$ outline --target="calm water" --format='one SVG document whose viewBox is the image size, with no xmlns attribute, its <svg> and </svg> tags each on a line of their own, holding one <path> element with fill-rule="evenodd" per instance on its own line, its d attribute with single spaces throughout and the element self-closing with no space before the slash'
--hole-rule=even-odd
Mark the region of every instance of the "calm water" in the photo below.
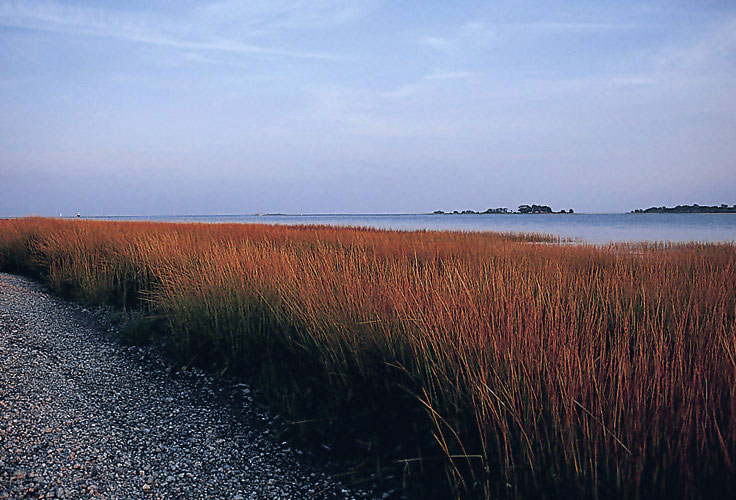
<svg viewBox="0 0 736 500">
<path fill-rule="evenodd" d="M 416 229 L 480 231 L 511 231 L 544 233 L 579 239 L 594 243 L 604 243 L 618 241 L 736 241 L 736 214 L 561 214 L 527 215 L 434 215 L 417 214 L 382 215 L 269 215 L 263 216 L 247 215 L 139 217 L 98 217 L 102 219 L 123 220 L 145 220 L 191 222 L 237 222 L 279 224 L 324 224 L 412 230 Z"/>
</svg>

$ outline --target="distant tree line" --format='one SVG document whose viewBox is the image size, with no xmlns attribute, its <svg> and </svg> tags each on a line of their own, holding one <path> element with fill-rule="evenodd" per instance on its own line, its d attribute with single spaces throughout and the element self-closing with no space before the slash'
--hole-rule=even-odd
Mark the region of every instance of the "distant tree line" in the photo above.
<svg viewBox="0 0 736 500">
<path fill-rule="evenodd" d="M 522 204 L 524 205 L 519 205 L 516 211 L 504 207 L 496 208 L 490 208 L 484 211 L 477 211 L 469 210 L 446 212 L 439 210 L 434 211 L 433 213 L 438 215 L 443 214 L 541 214 L 564 213 L 574 214 L 573 208 L 568 210 L 563 209 L 558 212 L 553 211 L 550 206 L 533 204 L 532 205 Z"/>
<path fill-rule="evenodd" d="M 645 209 L 637 209 L 630 212 L 631 213 L 736 213 L 736 204 L 730 207 L 726 204 L 707 206 L 701 206 L 697 204 L 691 205 L 678 205 L 675 207 L 652 207 Z"/>
</svg>

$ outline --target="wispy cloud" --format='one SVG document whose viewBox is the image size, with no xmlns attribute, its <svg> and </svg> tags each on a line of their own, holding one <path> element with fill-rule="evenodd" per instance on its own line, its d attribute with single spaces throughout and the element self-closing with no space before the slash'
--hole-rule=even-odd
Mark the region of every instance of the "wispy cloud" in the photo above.
<svg viewBox="0 0 736 500">
<path fill-rule="evenodd" d="M 516 36 L 551 36 L 578 33 L 595 35 L 606 32 L 626 30 L 636 28 L 634 24 L 597 22 L 566 22 L 544 20 L 523 22 L 486 22 L 478 20 L 473 20 L 456 27 L 447 34 L 442 36 L 430 35 L 420 37 L 417 42 L 425 46 L 445 52 L 458 51 L 472 47 L 483 47 L 512 34 Z"/>
<path fill-rule="evenodd" d="M 625 75 L 615 76 L 605 81 L 611 85 L 621 87 L 645 87 L 660 84 L 660 79 L 654 74 L 640 74 L 636 75 Z"/>
<path fill-rule="evenodd" d="M 585 22 L 570 22 L 548 21 L 538 21 L 536 22 L 525 22 L 508 24 L 503 26 L 510 29 L 522 30 L 532 32 L 552 34 L 558 33 L 587 32 L 595 34 L 604 31 L 617 31 L 633 29 L 635 25 L 623 23 Z"/>
<path fill-rule="evenodd" d="M 470 41 L 477 45 L 484 45 L 493 40 L 497 37 L 497 29 L 483 22 L 477 21 L 472 21 L 464 24 L 459 31 L 458 37 L 463 40 Z"/>
<path fill-rule="evenodd" d="M 714 28 L 702 35 L 699 39 L 687 46 L 671 49 L 657 58 L 657 64 L 662 68 L 676 68 L 688 70 L 697 70 L 704 65 L 713 67 L 714 63 L 727 62 L 723 59 L 733 59 L 736 55 L 736 18 L 724 21 Z"/>
<path fill-rule="evenodd" d="M 405 84 L 393 89 L 386 91 L 381 94 L 385 98 L 402 100 L 420 95 L 427 92 L 433 91 L 450 86 L 455 90 L 460 85 L 468 85 L 480 79 L 481 75 L 475 72 L 465 71 L 442 71 L 436 70 L 423 76 L 417 80 Z"/>
<path fill-rule="evenodd" d="M 221 0 L 200 5 L 192 12 L 192 17 L 219 29 L 246 31 L 250 33 L 268 34 L 284 30 L 322 28 L 341 24 L 355 20 L 376 7 L 378 0 L 252 0 L 248 1 L 236 0 Z"/>
<path fill-rule="evenodd" d="M 424 36 L 419 39 L 418 42 L 420 44 L 431 48 L 440 50 L 447 51 L 455 47 L 455 42 L 449 39 L 435 36 Z"/>
<path fill-rule="evenodd" d="M 40 31 L 85 36 L 102 37 L 185 50 L 221 51 L 230 53 L 312 59 L 338 59 L 334 54 L 296 50 L 246 41 L 242 36 L 253 37 L 264 34 L 266 26 L 272 33 L 276 28 L 288 26 L 297 27 L 300 19 L 308 26 L 307 8 L 303 6 L 292 11 L 292 15 L 285 18 L 290 21 L 266 23 L 263 19 L 268 14 L 264 6 L 260 12 L 260 17 L 242 18 L 241 26 L 253 23 L 253 31 L 241 31 L 241 37 L 225 37 L 220 34 L 224 30 L 217 30 L 217 19 L 229 18 L 232 23 L 237 17 L 227 16 L 227 5 L 233 2 L 218 2 L 210 6 L 214 10 L 203 19 L 188 15 L 180 17 L 176 22 L 166 21 L 148 13 L 133 14 L 107 9 L 96 9 L 58 4 L 54 2 L 14 1 L 0 2 L 0 25 L 5 26 Z M 282 7 L 270 12 L 278 19 L 283 18 L 288 10 Z M 350 16 L 346 13 L 337 16 L 345 20 Z M 218 7 L 222 11 L 219 17 L 214 14 Z"/>
<path fill-rule="evenodd" d="M 423 78 L 426 80 L 464 80 L 472 78 L 478 75 L 477 73 L 466 71 L 437 71 L 439 72 L 430 73 Z"/>
<path fill-rule="evenodd" d="M 454 53 L 472 46 L 484 46 L 496 36 L 494 31 L 485 24 L 477 21 L 472 21 L 452 30 L 451 34 L 443 36 L 424 36 L 419 38 L 418 43 L 427 47 L 440 51 L 450 53 Z"/>
</svg>

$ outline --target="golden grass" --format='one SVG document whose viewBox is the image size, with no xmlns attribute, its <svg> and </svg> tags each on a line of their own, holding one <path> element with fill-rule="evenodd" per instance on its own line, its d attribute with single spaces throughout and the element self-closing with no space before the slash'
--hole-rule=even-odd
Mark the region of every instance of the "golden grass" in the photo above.
<svg viewBox="0 0 736 500">
<path fill-rule="evenodd" d="M 456 494 L 475 497 L 700 497 L 728 493 L 736 484 L 736 248 L 733 244 L 556 245 L 551 237 L 491 233 L 407 232 L 310 226 L 69 221 L 45 219 L 0 220 L 0 267 L 42 275 L 54 290 L 86 302 L 140 307 L 166 318 L 179 357 L 257 377 L 276 405 L 306 421 L 327 421 L 351 440 L 359 437 L 349 429 L 373 423 L 378 447 L 393 449 L 392 438 L 403 446 L 390 455 L 410 468 L 419 454 L 442 450 L 441 459 L 424 456 L 420 466 L 437 461 L 446 469 Z"/>
</svg>

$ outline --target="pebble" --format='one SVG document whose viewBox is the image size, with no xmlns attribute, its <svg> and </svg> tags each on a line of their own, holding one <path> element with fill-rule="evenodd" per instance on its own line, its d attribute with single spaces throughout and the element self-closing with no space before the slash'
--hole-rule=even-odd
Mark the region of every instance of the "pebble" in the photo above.
<svg viewBox="0 0 736 500">
<path fill-rule="evenodd" d="M 229 388 L 198 369 L 176 370 L 153 347 L 127 347 L 118 343 L 114 329 L 101 324 L 98 312 L 47 294 L 39 284 L 21 277 L 0 273 L 0 498 L 218 498 L 238 500 L 250 498 L 300 499 L 304 498 L 359 499 L 387 498 L 381 494 L 346 487 L 325 472 L 330 467 L 304 455 L 286 453 L 286 444 L 274 442 L 264 421 L 274 420 L 256 407 L 242 383 Z"/>
</svg>

